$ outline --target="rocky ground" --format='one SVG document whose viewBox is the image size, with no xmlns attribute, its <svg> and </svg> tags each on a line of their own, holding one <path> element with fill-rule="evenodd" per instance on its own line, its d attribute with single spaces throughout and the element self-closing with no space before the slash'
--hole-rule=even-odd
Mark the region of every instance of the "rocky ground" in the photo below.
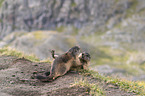
<svg viewBox="0 0 145 96">
<path fill-rule="evenodd" d="M 107 84 L 103 81 L 93 78 L 90 76 L 85 76 L 81 75 L 77 72 L 72 71 L 63 76 L 56 79 L 55 81 L 51 82 L 41 82 L 36 79 L 35 78 L 34 74 L 37 70 L 37 74 L 44 74 L 45 71 L 49 71 L 51 64 L 47 63 L 37 62 L 39 63 L 29 61 L 29 60 L 23 58 L 19 58 L 12 56 L 0 56 L 0 95 L 3 96 L 47 96 L 67 96 L 65 95 L 72 96 L 91 96 L 90 93 L 90 89 L 86 87 L 77 85 L 72 85 L 76 82 L 78 82 L 75 80 L 86 80 L 90 83 L 92 83 L 98 85 L 103 90 L 106 95 L 107 96 L 131 96 L 135 95 L 134 93 L 130 93 L 120 90 L 118 86 L 115 86 L 111 84 Z"/>
</svg>

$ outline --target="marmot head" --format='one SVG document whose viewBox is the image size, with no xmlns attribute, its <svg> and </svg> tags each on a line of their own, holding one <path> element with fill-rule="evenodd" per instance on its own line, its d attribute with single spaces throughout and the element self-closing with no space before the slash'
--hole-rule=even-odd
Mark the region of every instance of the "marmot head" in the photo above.
<svg viewBox="0 0 145 96">
<path fill-rule="evenodd" d="M 79 46 L 75 46 L 71 48 L 71 50 L 70 48 L 68 52 L 71 53 L 72 56 L 76 57 L 76 55 L 78 55 L 80 51 L 80 47 Z"/>
<path fill-rule="evenodd" d="M 86 62 L 90 61 L 91 57 L 89 53 L 85 52 L 82 53 L 80 58 L 83 60 L 88 61 Z"/>
</svg>

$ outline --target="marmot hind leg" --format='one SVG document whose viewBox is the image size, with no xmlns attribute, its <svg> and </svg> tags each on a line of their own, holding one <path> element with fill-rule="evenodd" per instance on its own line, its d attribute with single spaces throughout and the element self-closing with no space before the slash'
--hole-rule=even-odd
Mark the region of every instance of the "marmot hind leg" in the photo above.
<svg viewBox="0 0 145 96">
<path fill-rule="evenodd" d="M 61 66 L 57 71 L 53 78 L 54 79 L 58 78 L 57 77 L 65 75 L 68 71 L 66 67 L 67 66 Z"/>
</svg>

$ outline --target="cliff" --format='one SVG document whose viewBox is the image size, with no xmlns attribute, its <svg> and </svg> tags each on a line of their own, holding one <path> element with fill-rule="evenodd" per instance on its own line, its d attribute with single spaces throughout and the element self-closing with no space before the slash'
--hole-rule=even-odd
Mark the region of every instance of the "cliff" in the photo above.
<svg viewBox="0 0 145 96">
<path fill-rule="evenodd" d="M 98 31 L 104 31 L 107 29 L 113 28 L 113 26 L 117 24 L 123 20 L 125 18 L 132 15 L 134 13 L 140 12 L 140 11 L 144 10 L 145 6 L 144 4 L 144 0 L 40 0 L 42 1 L 34 0 L 0 0 L 4 2 L 1 4 L 0 19 L 0 39 L 12 32 L 21 30 L 28 32 L 36 30 L 53 30 L 62 28 L 63 26 L 67 27 L 69 26 L 74 27 L 80 29 L 84 28 L 87 26 L 89 26 L 90 31 L 88 32 L 89 34 L 94 33 Z M 81 33 L 84 34 L 88 34 L 85 32 Z M 108 22 L 108 24 L 105 23 Z"/>
</svg>

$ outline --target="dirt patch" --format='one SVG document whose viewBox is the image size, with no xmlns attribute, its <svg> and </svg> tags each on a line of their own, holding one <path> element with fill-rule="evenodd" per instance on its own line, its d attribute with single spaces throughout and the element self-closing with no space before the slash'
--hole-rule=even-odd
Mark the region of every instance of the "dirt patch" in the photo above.
<svg viewBox="0 0 145 96">
<path fill-rule="evenodd" d="M 108 85 L 101 81 L 88 76 L 86 77 L 85 77 L 81 75 L 76 72 L 70 72 L 65 75 L 61 77 L 58 77 L 55 81 L 51 82 L 47 82 L 45 83 L 40 81 L 36 79 L 34 73 L 36 72 L 39 74 L 44 74 L 45 72 L 50 70 L 50 68 L 51 64 L 47 63 L 40 63 L 32 62 L 23 58 L 18 58 L 10 56 L 0 56 L 0 60 L 2 61 L 0 64 L 0 66 L 3 66 L 1 70 L 0 71 L 0 94 L 6 94 L 6 96 L 63 96 L 67 95 L 72 96 L 85 96 L 89 95 L 89 89 L 84 87 L 72 86 L 71 86 L 76 80 L 85 79 L 90 83 L 96 84 L 100 86 L 103 89 L 107 96 L 131 96 L 135 95 L 133 93 L 129 93 L 122 91 L 117 87 L 113 85 Z"/>
<path fill-rule="evenodd" d="M 1 57 L 0 55 L 0 70 L 6 69 L 10 67 L 12 64 L 12 63 L 16 58 L 17 57 L 7 56 L 3 56 Z"/>
<path fill-rule="evenodd" d="M 48 96 L 55 96 L 53 95 L 58 96 L 69 96 L 67 95 L 72 96 L 90 96 L 89 91 L 90 93 L 90 89 L 88 88 L 76 86 L 72 86 L 74 87 L 65 88 L 56 90 L 49 92 L 48 91 Z"/>
<path fill-rule="evenodd" d="M 8 90 L 7 93 L 12 95 L 15 96 L 40 96 L 42 94 L 40 92 L 32 90 L 20 89 L 15 89 L 11 90 Z"/>
</svg>

